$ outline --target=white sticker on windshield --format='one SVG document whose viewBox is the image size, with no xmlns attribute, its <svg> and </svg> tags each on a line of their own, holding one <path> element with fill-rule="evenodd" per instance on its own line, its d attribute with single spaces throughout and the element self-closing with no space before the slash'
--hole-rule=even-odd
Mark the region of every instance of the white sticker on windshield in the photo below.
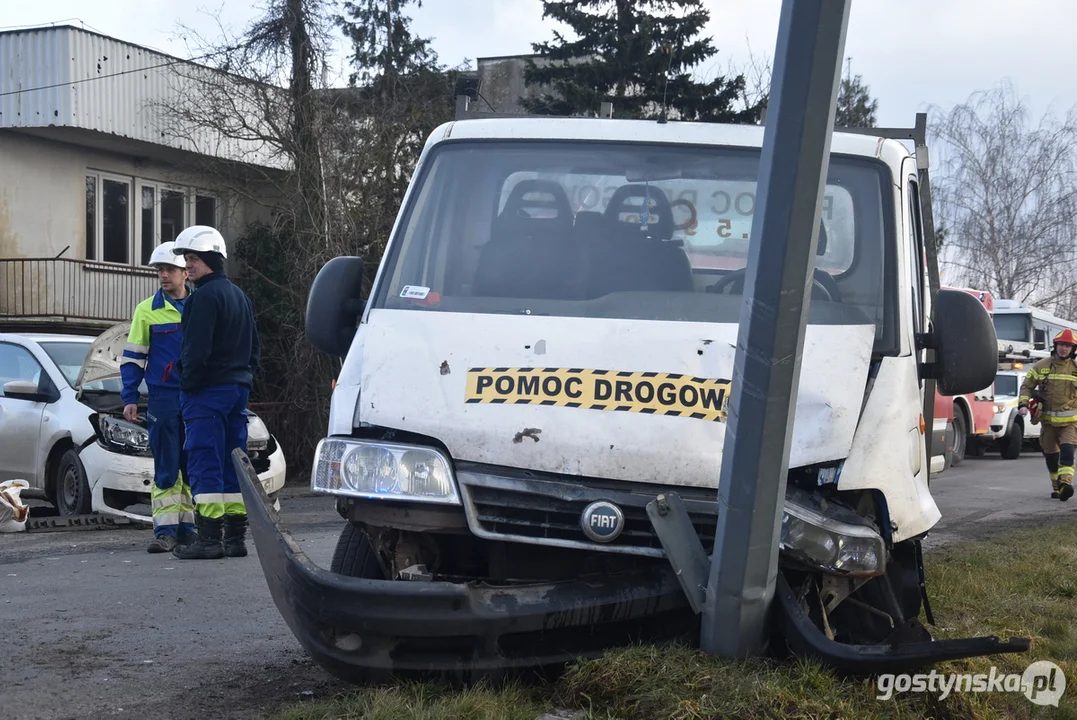
<svg viewBox="0 0 1077 720">
<path fill-rule="evenodd" d="M 400 294 L 400 298 L 421 299 L 425 299 L 428 295 L 430 291 L 429 288 L 420 286 L 409 286 L 404 286 Z"/>
</svg>

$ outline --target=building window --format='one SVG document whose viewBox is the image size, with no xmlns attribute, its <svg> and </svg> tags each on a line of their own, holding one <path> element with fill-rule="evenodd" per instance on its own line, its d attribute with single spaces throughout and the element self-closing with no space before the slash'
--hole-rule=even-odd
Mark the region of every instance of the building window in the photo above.
<svg viewBox="0 0 1077 720">
<path fill-rule="evenodd" d="M 160 238 L 161 242 L 174 241 L 185 226 L 185 195 L 182 191 L 172 190 L 162 190 L 161 213 L 161 229 Z"/>
<path fill-rule="evenodd" d="M 130 263 L 130 183 L 103 177 L 102 186 L 103 225 L 102 238 L 103 249 L 102 260 L 106 262 L 123 263 Z"/>
<path fill-rule="evenodd" d="M 96 255 L 96 237 L 97 217 L 96 206 L 97 200 L 97 177 L 94 175 L 86 175 L 86 202 L 85 206 L 86 218 L 86 238 L 85 253 L 86 259 L 91 260 L 95 259 Z"/>
<path fill-rule="evenodd" d="M 148 264 L 153 251 L 156 246 L 155 237 L 155 218 L 156 204 L 155 200 L 156 190 L 153 186 L 142 185 L 141 190 L 141 244 L 142 264 Z"/>
<path fill-rule="evenodd" d="M 175 240 L 183 229 L 196 223 L 217 227 L 219 200 L 212 193 L 192 188 L 172 187 L 165 184 L 140 178 L 91 173 L 86 174 L 86 238 L 85 257 L 90 260 L 145 266 L 158 244 Z M 134 204 L 137 198 L 137 212 Z"/>
<path fill-rule="evenodd" d="M 198 194 L 196 198 L 195 211 L 195 224 L 216 227 L 216 198 L 208 195 Z"/>
</svg>

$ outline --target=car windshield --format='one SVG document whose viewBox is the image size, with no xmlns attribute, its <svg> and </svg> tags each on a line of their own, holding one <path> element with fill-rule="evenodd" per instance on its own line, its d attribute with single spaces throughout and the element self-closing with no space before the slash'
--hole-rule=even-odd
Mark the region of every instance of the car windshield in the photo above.
<svg viewBox="0 0 1077 720">
<path fill-rule="evenodd" d="M 434 149 L 419 178 L 386 259 L 384 278 L 372 303 L 377 308 L 474 313 L 506 313 L 601 318 L 738 323 L 757 194 L 759 149 L 590 142 L 451 142 Z M 877 352 L 891 352 L 897 345 L 890 275 L 892 233 L 887 232 L 889 173 L 880 161 L 834 155 L 830 160 L 822 210 L 816 274 L 808 321 L 812 324 L 875 324 Z"/>
<path fill-rule="evenodd" d="M 66 341 L 62 342 L 43 342 L 39 344 L 59 368 L 70 386 L 74 387 L 81 367 L 91 346 L 91 342 Z M 122 382 L 118 377 L 101 381 L 96 381 L 86 384 L 83 389 L 87 391 L 118 392 L 122 391 Z"/>
<path fill-rule="evenodd" d="M 1005 374 L 1000 374 L 996 376 L 994 387 L 995 389 L 995 394 L 1000 396 L 1017 397 L 1019 385 L 1017 375 Z"/>
</svg>

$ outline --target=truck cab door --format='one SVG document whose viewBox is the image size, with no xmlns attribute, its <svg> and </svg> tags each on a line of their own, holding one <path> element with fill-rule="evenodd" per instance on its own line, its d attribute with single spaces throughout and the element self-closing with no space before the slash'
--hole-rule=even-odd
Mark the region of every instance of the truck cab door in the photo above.
<svg viewBox="0 0 1077 720">
<path fill-rule="evenodd" d="M 43 368 L 27 349 L 14 343 L 0 342 L 0 439 L 0 482 L 12 479 L 24 479 L 34 488 L 43 488 L 44 468 L 39 466 L 41 426 L 46 404 L 43 400 L 24 397 L 9 396 L 4 390 L 5 385 L 15 382 L 31 383 L 36 386 L 50 382 Z"/>
</svg>

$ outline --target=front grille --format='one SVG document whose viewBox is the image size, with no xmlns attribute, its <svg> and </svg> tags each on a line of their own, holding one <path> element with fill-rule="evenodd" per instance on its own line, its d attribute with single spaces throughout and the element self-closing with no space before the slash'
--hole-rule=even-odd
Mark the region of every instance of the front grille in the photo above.
<svg viewBox="0 0 1077 720">
<path fill-rule="evenodd" d="M 706 551 L 711 553 L 716 529 L 717 490 L 666 486 L 527 473 L 514 474 L 502 468 L 485 468 L 468 464 L 456 469 L 470 529 L 477 535 L 488 539 L 514 540 L 536 544 L 662 557 L 665 553 L 646 513 L 646 505 L 662 492 L 676 491 L 684 501 L 696 531 Z M 602 500 L 617 504 L 624 516 L 624 529 L 613 541 L 606 543 L 593 542 L 585 535 L 581 526 L 582 513 L 589 503 Z"/>
</svg>

